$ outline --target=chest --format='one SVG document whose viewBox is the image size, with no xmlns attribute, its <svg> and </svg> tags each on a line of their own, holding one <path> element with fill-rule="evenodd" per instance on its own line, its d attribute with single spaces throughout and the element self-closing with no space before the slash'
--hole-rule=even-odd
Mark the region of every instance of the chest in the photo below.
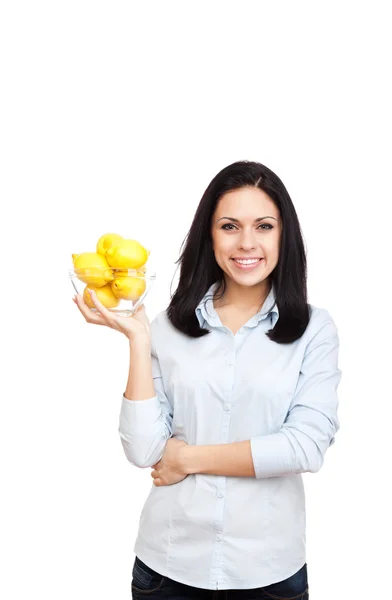
<svg viewBox="0 0 392 600">
<path fill-rule="evenodd" d="M 172 408 L 173 420 L 172 424 L 174 435 L 179 435 L 189 443 L 196 444 L 218 443 L 210 440 L 221 440 L 224 431 L 229 435 L 228 441 L 238 441 L 258 435 L 266 435 L 278 431 L 285 419 L 298 381 L 301 356 L 295 349 L 295 344 L 280 345 L 271 341 L 265 334 L 269 326 L 268 320 L 262 320 L 257 327 L 243 328 L 243 335 L 233 336 L 218 327 L 212 327 L 209 335 L 190 341 L 181 338 L 181 345 L 175 348 L 174 344 L 165 345 L 165 358 L 160 360 L 164 389 Z M 234 332 L 240 326 L 240 321 L 229 320 Z"/>
</svg>

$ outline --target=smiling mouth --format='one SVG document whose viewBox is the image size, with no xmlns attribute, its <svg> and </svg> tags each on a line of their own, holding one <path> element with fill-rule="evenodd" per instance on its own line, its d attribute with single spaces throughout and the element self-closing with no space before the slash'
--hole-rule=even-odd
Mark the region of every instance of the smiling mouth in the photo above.
<svg viewBox="0 0 392 600">
<path fill-rule="evenodd" d="M 244 270 L 248 270 L 256 267 L 265 259 L 261 258 L 256 261 L 253 261 L 249 263 L 241 263 L 234 259 L 232 259 L 237 268 Z"/>
</svg>

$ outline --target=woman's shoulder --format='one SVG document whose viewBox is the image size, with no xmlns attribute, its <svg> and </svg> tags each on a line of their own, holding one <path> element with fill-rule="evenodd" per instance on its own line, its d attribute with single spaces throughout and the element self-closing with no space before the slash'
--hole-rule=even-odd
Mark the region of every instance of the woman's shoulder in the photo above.
<svg viewBox="0 0 392 600">
<path fill-rule="evenodd" d="M 160 328 L 164 327 L 164 328 L 169 326 L 170 322 L 167 315 L 166 310 L 161 310 L 163 311 L 158 312 L 152 320 L 151 323 L 151 328 L 153 328 L 157 330 Z"/>
<path fill-rule="evenodd" d="M 323 307 L 316 306 L 312 304 L 309 304 L 310 310 L 310 318 L 309 323 L 307 329 L 308 336 L 312 337 L 321 331 L 329 332 L 333 333 L 337 333 L 337 327 L 334 319 L 331 313 L 327 308 Z"/>
<path fill-rule="evenodd" d="M 150 331 L 152 348 L 161 358 L 178 355 L 189 351 L 191 342 L 194 340 L 178 330 L 174 326 L 171 322 L 165 309 L 156 314 L 150 323 Z"/>
<path fill-rule="evenodd" d="M 179 333 L 172 324 L 169 319 L 166 310 L 161 310 L 163 311 L 158 312 L 152 320 L 150 325 L 151 329 L 151 336 L 157 338 L 155 339 L 163 338 L 167 341 L 171 336 L 175 336 Z"/>
</svg>

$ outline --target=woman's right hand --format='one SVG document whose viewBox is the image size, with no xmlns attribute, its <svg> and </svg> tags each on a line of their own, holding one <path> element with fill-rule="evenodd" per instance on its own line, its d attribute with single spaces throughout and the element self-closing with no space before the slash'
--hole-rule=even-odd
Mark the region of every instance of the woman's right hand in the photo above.
<svg viewBox="0 0 392 600">
<path fill-rule="evenodd" d="M 106 326 L 119 331 L 125 335 L 129 340 L 142 339 L 148 339 L 150 342 L 150 323 L 145 311 L 143 303 L 132 316 L 128 317 L 117 316 L 115 312 L 108 310 L 98 299 L 94 291 L 90 295 L 93 303 L 98 312 L 93 312 L 84 301 L 83 297 L 79 294 L 74 297 L 74 301 L 77 305 L 80 311 L 88 323 Z"/>
</svg>

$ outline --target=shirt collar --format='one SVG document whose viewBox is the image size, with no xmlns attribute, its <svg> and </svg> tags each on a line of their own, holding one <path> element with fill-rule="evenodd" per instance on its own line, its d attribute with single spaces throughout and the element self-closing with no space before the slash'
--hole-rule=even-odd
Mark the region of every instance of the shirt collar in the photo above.
<svg viewBox="0 0 392 600">
<path fill-rule="evenodd" d="M 205 322 L 212 326 L 222 326 L 219 316 L 213 306 L 213 295 L 219 286 L 219 282 L 214 282 L 209 288 L 199 303 L 195 311 L 201 327 L 203 327 Z M 271 313 L 272 327 L 274 327 L 279 317 L 279 310 L 277 306 L 274 286 L 272 285 L 269 293 L 264 303 L 259 312 L 255 314 L 247 324 L 248 327 L 254 327 Z"/>
</svg>

